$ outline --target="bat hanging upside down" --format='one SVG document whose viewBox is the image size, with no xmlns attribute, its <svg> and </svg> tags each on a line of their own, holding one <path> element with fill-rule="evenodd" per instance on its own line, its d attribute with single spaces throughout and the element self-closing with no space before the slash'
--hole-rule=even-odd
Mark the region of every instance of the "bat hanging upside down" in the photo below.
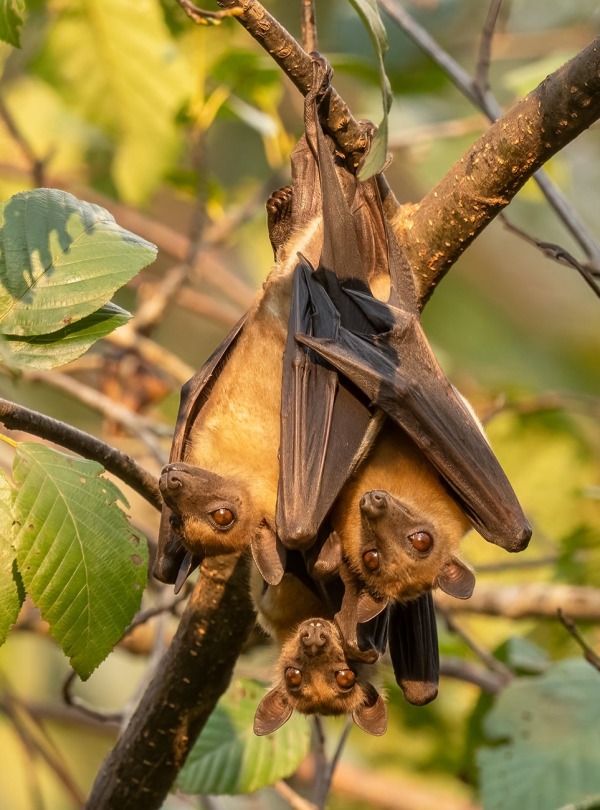
<svg viewBox="0 0 600 810">
<path fill-rule="evenodd" d="M 328 90 L 330 72 L 315 61 L 315 85 L 305 104 L 306 135 L 292 156 L 293 190 L 272 198 L 270 221 L 279 260 L 249 314 L 238 324 L 196 376 L 184 387 L 170 463 L 163 471 L 160 488 L 166 501 L 154 574 L 163 581 L 180 583 L 204 555 L 240 551 L 249 546 L 265 581 L 275 584 L 283 576 L 285 548 L 309 549 L 350 474 L 367 455 L 384 420 L 384 411 L 405 431 L 436 470 L 464 513 L 485 538 L 515 552 L 527 546 L 531 531 L 514 494 L 476 422 L 438 366 L 421 329 L 412 274 L 384 218 L 375 181 L 362 183 L 335 158 L 318 122 L 318 107 Z M 372 295 L 390 289 L 386 303 Z"/>
</svg>

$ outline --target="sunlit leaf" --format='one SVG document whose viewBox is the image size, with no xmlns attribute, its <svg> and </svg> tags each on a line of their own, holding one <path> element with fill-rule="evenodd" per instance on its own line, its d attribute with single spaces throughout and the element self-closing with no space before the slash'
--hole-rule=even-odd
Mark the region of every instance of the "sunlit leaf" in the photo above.
<svg viewBox="0 0 600 810">
<path fill-rule="evenodd" d="M 0 351 L 3 360 L 12 368 L 24 367 L 45 370 L 69 363 L 81 355 L 94 343 L 128 321 L 130 314 L 110 302 L 104 307 L 74 323 L 50 334 L 24 338 L 19 338 L 4 334 Z"/>
<path fill-rule="evenodd" d="M 81 678 L 87 678 L 108 654 L 123 633 L 139 606 L 147 575 L 147 551 L 145 539 L 131 529 L 125 514 L 116 503 L 125 499 L 115 485 L 101 476 L 103 468 L 97 463 L 68 456 L 38 444 L 22 444 L 18 447 L 13 470 L 14 481 L 18 488 L 13 505 L 13 514 L 19 525 L 14 538 L 19 569 L 28 592 L 50 626 L 50 633 L 60 645 Z"/>
<path fill-rule="evenodd" d="M 20 38 L 20 33 L 23 22 L 23 18 L 25 7 L 24 0 L 0 0 L 0 39 L 16 47 L 21 47 Z"/>
<path fill-rule="evenodd" d="M 221 700 L 203 730 L 178 777 L 177 786 L 185 792 L 217 795 L 250 793 L 288 776 L 295 771 L 308 752 L 310 737 L 306 719 L 295 713 L 282 728 L 270 735 L 258 737 L 253 732 L 253 718 L 259 703 L 265 693 L 264 687 L 254 681 L 244 680 L 235 683 Z"/>
<path fill-rule="evenodd" d="M 575 803 L 600 792 L 600 770 L 598 766 L 598 752 L 600 748 L 600 673 L 580 658 L 558 662 L 542 676 L 517 679 L 502 692 L 485 722 L 486 731 L 492 739 L 509 741 L 479 752 L 478 760 L 481 771 L 481 789 L 485 810 L 503 810 L 508 807 L 524 810 L 554 810 L 564 804 Z"/>
<path fill-rule="evenodd" d="M 160 180 L 173 159 L 179 141 L 174 118 L 190 93 L 191 77 L 165 24 L 159 3 L 148 0 L 73 0 L 62 6 L 48 37 L 44 68 L 53 73 L 66 98 L 85 119 L 101 126 L 114 142 L 115 152 L 112 170 L 113 179 L 121 195 L 130 202 L 144 201 Z"/>
<path fill-rule="evenodd" d="M 384 56 L 388 47 L 387 34 L 379 13 L 376 0 L 350 0 L 366 27 L 373 44 L 377 58 L 382 96 L 383 108 L 383 117 L 369 152 L 357 175 L 362 181 L 383 170 L 387 155 L 388 127 L 388 115 L 393 98 L 390 83 L 384 68 Z"/>
<path fill-rule="evenodd" d="M 53 189 L 37 189 L 15 195 L 0 207 L 0 328 L 3 333 L 18 336 L 42 335 L 57 331 L 101 308 L 115 291 L 155 258 L 156 246 L 118 226 L 111 214 L 99 206 L 84 202 L 65 192 Z"/>
<path fill-rule="evenodd" d="M 4 643 L 9 630 L 16 620 L 25 596 L 22 582 L 17 568 L 14 549 L 11 542 L 13 518 L 12 513 L 12 498 L 11 487 L 4 473 L 0 471 L 0 644 Z"/>
</svg>

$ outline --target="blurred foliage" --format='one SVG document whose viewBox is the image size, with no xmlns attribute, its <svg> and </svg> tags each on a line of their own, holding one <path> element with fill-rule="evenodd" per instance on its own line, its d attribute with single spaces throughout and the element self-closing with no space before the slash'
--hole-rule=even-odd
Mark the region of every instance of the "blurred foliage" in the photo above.
<svg viewBox="0 0 600 810">
<path fill-rule="evenodd" d="M 67 189 L 107 206 L 125 203 L 178 234 L 196 236 L 286 181 L 289 152 L 302 128 L 302 101 L 271 61 L 233 20 L 208 29 L 194 26 L 172 0 L 29 0 L 21 28 L 22 2 L 5 0 L 0 5 L 0 38 L 22 47 L 0 46 L 0 199 L 36 186 L 32 155 L 42 162 L 43 184 Z M 488 421 L 489 437 L 536 529 L 527 558 L 546 561 L 536 567 L 522 567 L 473 533 L 464 544 L 465 556 L 481 570 L 479 581 L 498 585 L 537 581 L 600 585 L 600 430 L 598 301 L 575 272 L 548 260 L 496 222 L 475 242 L 443 282 L 425 311 L 424 325 L 448 374 Z M 452 797 L 480 797 L 475 753 L 485 742 L 484 726 L 494 699 L 471 684 L 443 679 L 438 699 L 425 709 L 407 706 L 384 667 L 390 702 L 388 734 L 376 741 L 354 730 L 344 759 L 396 778 L 403 774 L 420 776 L 424 791 L 435 785 Z M 399 140 L 386 176 L 401 201 L 418 201 L 486 127 L 441 70 L 384 16 L 390 46 L 384 63 L 395 95 L 388 122 L 391 140 Z M 589 43 L 598 32 L 600 16 L 596 2 L 547 0 L 542 15 L 534 0 L 515 0 L 504 4 L 492 53 L 491 88 L 508 107 L 558 64 Z M 45 728 L 85 794 L 115 732 L 74 721 L 61 710 L 59 687 L 67 664 L 50 641 L 15 631 L 0 652 L 0 707 L 15 696 Z M 381 97 L 377 61 L 366 29 L 348 0 L 317 3 L 320 49 L 334 65 L 336 86 L 356 116 L 381 120 Z M 472 616 L 459 622 L 482 648 L 493 650 L 533 688 L 547 663 L 581 654 L 558 621 L 496 619 Z M 51 810 L 75 806 L 57 775 L 23 740 L 5 713 L 1 718 L 0 805 L 20 810 L 43 806 Z M 261 205 L 226 232 L 224 243 L 206 250 L 190 288 L 226 304 L 230 290 L 216 292 L 210 274 L 226 268 L 255 290 L 262 283 L 272 260 Z M 405 6 L 468 72 L 474 70 L 487 5 L 479 0 L 414 0 Z M 592 232 L 600 234 L 600 132 L 595 126 L 552 160 L 548 169 Z M 99 434 L 155 471 L 161 465 L 136 439 L 112 433 L 106 422 L 66 395 L 28 379 L 0 377 L 1 394 Z M 202 318 L 173 301 L 158 324 L 145 331 L 192 366 L 201 364 L 230 327 L 223 319 Z M 117 709 L 134 700 L 146 677 L 146 661 L 118 649 L 78 691 L 92 704 Z M 577 246 L 530 182 L 508 210 L 510 219 L 539 239 L 557 242 L 579 257 Z M 141 283 L 117 293 L 117 302 L 136 314 L 174 263 L 164 252 Z M 146 412 L 165 426 L 173 423 L 177 397 L 176 384 L 166 400 L 147 400 Z M 299 4 L 276 0 L 266 4 L 275 17 L 299 37 Z M 97 387 L 109 353 L 102 345 L 88 355 L 90 366 L 72 372 Z M 458 638 L 440 626 L 441 653 L 476 662 L 476 655 Z M 132 496 L 131 515 L 150 537 L 157 537 L 157 516 Z M 260 650 L 245 654 L 239 668 L 270 678 Z M 153 607 L 164 599 L 153 585 L 144 596 L 144 607 Z M 283 806 L 267 789 L 260 793 L 259 807 Z M 600 646 L 598 628 L 583 627 L 592 645 Z M 173 795 L 165 806 L 177 810 L 185 804 Z M 351 807 L 349 800 L 332 798 L 332 807 Z M 342 729 L 333 721 L 326 725 L 332 737 Z M 0 446 L 0 460 L 6 468 L 11 460 Z M 221 807 L 248 806 L 228 799 Z"/>
</svg>

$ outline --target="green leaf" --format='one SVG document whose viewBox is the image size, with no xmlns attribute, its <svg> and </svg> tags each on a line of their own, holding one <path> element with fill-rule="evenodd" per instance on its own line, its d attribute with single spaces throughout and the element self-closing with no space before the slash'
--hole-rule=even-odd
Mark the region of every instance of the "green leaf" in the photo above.
<svg viewBox="0 0 600 810">
<path fill-rule="evenodd" d="M 524 810 L 554 810 L 562 804 L 575 803 L 600 792 L 600 770 L 597 765 L 600 748 L 600 673 L 583 660 L 569 659 L 555 664 L 543 676 L 517 679 L 502 692 L 485 722 L 485 730 L 493 740 L 509 741 L 478 753 L 484 810 L 503 810 L 508 807 Z"/>
<path fill-rule="evenodd" d="M 179 144 L 176 117 L 188 98 L 195 73 L 184 61 L 165 24 L 160 4 L 152 0 L 71 0 L 63 4 L 47 39 L 44 69 L 53 73 L 67 100 L 89 122 L 99 125 L 113 139 L 115 151 L 111 174 L 121 196 L 129 202 L 138 203 L 146 200 L 170 166 Z"/>
<path fill-rule="evenodd" d="M 4 361 L 12 368 L 30 368 L 47 370 L 71 362 L 81 355 L 94 343 L 128 321 L 131 314 L 111 303 L 110 303 L 94 313 L 53 333 L 26 338 L 20 338 L 10 335 L 5 335 L 0 350 L 0 362 Z"/>
<path fill-rule="evenodd" d="M 23 0 L 0 0 L 0 39 L 15 47 L 21 48 L 20 37 L 20 30 L 23 24 L 23 17 L 25 8 Z"/>
<path fill-rule="evenodd" d="M 117 225 L 111 214 L 99 206 L 84 202 L 65 192 L 53 189 L 38 189 L 15 195 L 0 207 L 1 240 L 0 245 L 0 328 L 3 333 L 21 337 L 55 332 L 101 308 L 115 291 L 155 258 L 157 247 Z"/>
<path fill-rule="evenodd" d="M 27 590 L 50 626 L 50 632 L 71 660 L 71 664 L 82 679 L 86 679 L 108 654 L 130 622 L 139 606 L 147 575 L 147 551 L 145 539 L 132 531 L 125 514 L 117 505 L 117 500 L 127 503 L 116 486 L 101 476 L 103 469 L 98 463 L 67 456 L 37 444 L 22 444 L 18 446 L 12 475 L 18 490 L 14 499 L 13 514 L 19 525 L 14 539 L 19 569 Z"/>
<path fill-rule="evenodd" d="M 255 681 L 243 680 L 234 684 L 220 701 L 191 752 L 177 779 L 177 786 L 186 793 L 210 794 L 214 795 L 250 793 L 288 776 L 295 771 L 308 752 L 310 740 L 308 725 L 302 716 L 295 713 L 282 728 L 270 735 L 258 738 L 253 732 L 253 718 L 259 703 L 265 693 L 264 686 Z"/>
<path fill-rule="evenodd" d="M 383 107 L 383 117 L 368 154 L 358 173 L 359 179 L 364 180 L 382 171 L 386 162 L 387 156 L 388 126 L 388 115 L 393 98 L 390 83 L 384 68 L 384 55 L 388 48 L 387 34 L 379 13 L 376 0 L 350 0 L 367 29 L 375 50 L 378 64 Z"/>
<path fill-rule="evenodd" d="M 13 518 L 12 513 L 12 491 L 9 483 L 4 473 L 0 471 L 0 644 L 4 643 L 9 630 L 16 620 L 25 597 L 22 580 L 18 572 L 14 550 L 11 543 Z"/>
</svg>

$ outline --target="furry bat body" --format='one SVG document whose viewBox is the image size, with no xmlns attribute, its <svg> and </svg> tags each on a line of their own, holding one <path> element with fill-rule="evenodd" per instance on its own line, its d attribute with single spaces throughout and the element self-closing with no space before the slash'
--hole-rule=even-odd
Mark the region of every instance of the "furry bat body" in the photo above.
<svg viewBox="0 0 600 810">
<path fill-rule="evenodd" d="M 332 524 L 341 541 L 344 558 L 352 572 L 363 581 L 371 594 L 397 601 L 414 599 L 423 593 L 438 587 L 456 597 L 467 598 L 472 591 L 474 579 L 471 571 L 457 556 L 460 541 L 472 524 L 449 494 L 438 473 L 405 433 L 391 423 L 384 428 L 371 454 L 348 483 L 337 502 L 332 515 Z"/>
<path fill-rule="evenodd" d="M 296 328 L 311 334 L 313 314 L 302 299 L 302 274 L 306 266 L 318 266 L 323 289 L 345 327 L 369 332 L 371 328 L 358 307 L 342 290 L 341 283 L 366 293 L 381 280 L 388 286 L 385 228 L 375 182 L 361 183 L 335 160 L 317 121 L 317 97 L 325 91 L 317 81 L 314 94 L 306 99 L 306 135 L 292 155 L 293 199 L 284 191 L 270 200 L 270 224 L 278 261 L 253 307 L 194 378 L 184 387 L 170 460 L 159 482 L 165 503 L 154 571 L 156 578 L 179 585 L 203 555 L 239 551 L 251 545 L 254 558 L 266 581 L 274 584 L 283 576 L 284 546 L 294 549 L 309 546 L 347 478 L 376 433 L 379 420 L 373 418 L 366 398 L 350 384 L 341 384 L 336 372 L 294 341 Z M 333 335 L 328 324 L 317 322 L 317 334 Z"/>
<path fill-rule="evenodd" d="M 311 619 L 298 625 L 284 643 L 280 651 L 276 667 L 277 675 L 274 687 L 268 692 L 259 705 L 254 719 L 254 731 L 258 736 L 273 732 L 287 721 L 294 710 L 307 714 L 332 715 L 351 714 L 355 723 L 370 734 L 381 735 L 386 731 L 387 719 L 385 703 L 375 687 L 368 679 L 369 665 L 349 661 L 344 646 L 344 642 L 336 625 L 325 619 Z"/>
</svg>

